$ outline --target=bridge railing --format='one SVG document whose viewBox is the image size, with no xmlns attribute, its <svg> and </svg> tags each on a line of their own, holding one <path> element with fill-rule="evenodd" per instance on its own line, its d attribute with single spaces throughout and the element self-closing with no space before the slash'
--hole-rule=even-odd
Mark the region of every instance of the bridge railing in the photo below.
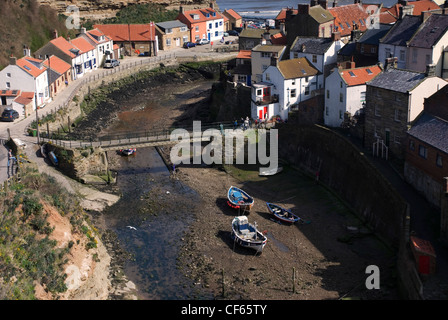
<svg viewBox="0 0 448 320">
<path fill-rule="evenodd" d="M 62 139 L 56 134 L 51 134 L 42 133 L 41 138 L 41 142 L 48 142 L 66 148 L 105 147 L 120 146 L 133 145 L 142 143 L 170 141 L 172 132 L 177 129 L 182 129 L 192 138 L 192 134 L 196 128 L 192 125 L 190 126 L 181 126 L 155 130 L 149 130 L 130 132 L 121 132 L 94 137 L 77 135 L 73 135 L 65 137 Z M 209 129 L 225 130 L 234 128 L 233 122 L 216 122 L 212 123 L 201 123 L 200 130 L 202 132 Z"/>
</svg>

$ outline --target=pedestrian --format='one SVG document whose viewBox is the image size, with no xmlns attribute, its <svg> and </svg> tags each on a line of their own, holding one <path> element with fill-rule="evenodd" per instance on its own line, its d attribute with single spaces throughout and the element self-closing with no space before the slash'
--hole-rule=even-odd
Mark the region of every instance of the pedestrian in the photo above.
<svg viewBox="0 0 448 320">
<path fill-rule="evenodd" d="M 236 130 L 238 125 L 238 123 L 236 119 L 234 121 L 234 130 Z"/>
<path fill-rule="evenodd" d="M 249 123 L 248 117 L 246 117 L 246 119 L 244 121 L 244 130 L 248 129 Z"/>
</svg>

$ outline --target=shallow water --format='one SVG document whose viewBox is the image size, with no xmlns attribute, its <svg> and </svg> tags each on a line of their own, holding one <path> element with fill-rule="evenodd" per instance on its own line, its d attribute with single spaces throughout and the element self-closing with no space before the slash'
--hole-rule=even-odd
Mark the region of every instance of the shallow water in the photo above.
<svg viewBox="0 0 448 320">
<path fill-rule="evenodd" d="M 121 246 L 132 255 L 133 259 L 126 264 L 124 271 L 128 279 L 135 283 L 139 291 L 138 298 L 145 300 L 157 300 L 188 299 L 199 298 L 206 299 L 211 297 L 204 296 L 196 290 L 190 280 L 183 275 L 177 267 L 177 259 L 183 236 L 194 217 L 192 212 L 198 201 L 199 197 L 196 192 L 176 180 L 170 179 L 170 173 L 159 154 L 155 148 L 143 148 L 137 150 L 136 156 L 120 157 L 121 167 L 118 171 L 117 186 L 122 193 L 122 198 L 114 205 L 103 211 L 106 223 L 106 227 L 116 233 Z"/>
</svg>

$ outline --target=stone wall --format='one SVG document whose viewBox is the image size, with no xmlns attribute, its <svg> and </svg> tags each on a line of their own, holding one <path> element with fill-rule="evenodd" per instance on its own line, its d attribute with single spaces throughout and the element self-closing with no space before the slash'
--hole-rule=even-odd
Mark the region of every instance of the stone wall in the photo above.
<svg viewBox="0 0 448 320">
<path fill-rule="evenodd" d="M 333 190 L 361 216 L 373 229 L 377 233 L 394 245 L 398 246 L 403 225 L 407 204 L 390 184 L 354 145 L 342 136 L 328 129 L 317 125 L 309 126 L 285 125 L 279 127 L 280 142 L 279 151 L 279 157 L 294 165 L 298 166 L 313 175 L 319 174 L 319 180 Z"/>
</svg>

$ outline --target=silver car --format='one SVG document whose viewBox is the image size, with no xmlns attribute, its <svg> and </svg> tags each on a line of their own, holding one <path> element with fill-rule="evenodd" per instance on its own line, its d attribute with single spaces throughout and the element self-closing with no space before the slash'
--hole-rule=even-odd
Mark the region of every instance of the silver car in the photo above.
<svg viewBox="0 0 448 320">
<path fill-rule="evenodd" d="M 120 62 L 118 60 L 114 59 L 108 59 L 105 61 L 104 68 L 113 68 L 120 65 Z"/>
</svg>

